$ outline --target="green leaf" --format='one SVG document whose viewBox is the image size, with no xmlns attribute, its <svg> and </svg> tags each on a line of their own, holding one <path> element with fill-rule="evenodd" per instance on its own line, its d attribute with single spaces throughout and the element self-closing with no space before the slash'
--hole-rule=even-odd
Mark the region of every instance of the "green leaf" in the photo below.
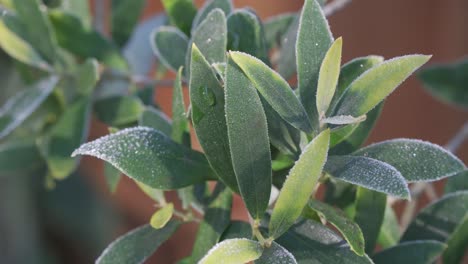
<svg viewBox="0 0 468 264">
<path fill-rule="evenodd" d="M 340 37 L 332 44 L 325 55 L 321 64 L 318 79 L 316 101 L 317 111 L 321 119 L 323 118 L 328 110 L 336 89 L 340 72 L 341 59 L 342 51 L 342 38 Z"/>
<path fill-rule="evenodd" d="M 278 73 L 285 79 L 288 80 L 296 73 L 296 49 L 295 49 L 297 42 L 297 34 L 299 25 L 300 17 L 299 15 L 295 15 L 283 37 L 280 44 L 280 49 L 277 62 Z"/>
<path fill-rule="evenodd" d="M 341 69 L 337 87 L 328 111 L 328 115 L 332 115 L 337 104 L 342 95 L 348 86 L 363 73 L 373 67 L 383 62 L 384 58 L 380 56 L 374 56 L 369 56 L 356 58 L 348 62 L 341 67 Z"/>
<path fill-rule="evenodd" d="M 430 59 L 431 56 L 419 55 L 409 55 L 391 59 L 372 68 L 367 71 L 350 84 L 342 96 L 337 106 L 337 115 L 345 115 L 358 116 L 366 114 L 376 106 L 391 93 L 406 79 L 416 70 Z"/>
<path fill-rule="evenodd" d="M 359 256 L 355 254 L 341 237 L 325 226 L 315 221 L 301 221 L 295 225 L 276 241 L 278 243 L 293 254 L 299 264 L 319 263 L 334 264 L 348 263 L 351 264 L 369 264 L 373 262 L 366 256 Z"/>
<path fill-rule="evenodd" d="M 209 205 L 205 213 L 204 219 L 199 226 L 193 248 L 191 258 L 193 264 L 198 261 L 215 245 L 220 241 L 221 236 L 228 226 L 230 221 L 232 202 L 232 192 L 227 188 L 223 184 L 219 183 L 213 193 L 214 199 Z"/>
<path fill-rule="evenodd" d="M 181 30 L 185 35 L 189 36 L 190 34 L 192 23 L 197 11 L 194 5 L 192 0 L 163 0 L 162 3 L 171 23 Z"/>
<path fill-rule="evenodd" d="M 164 228 L 168 222 L 169 222 L 173 215 L 174 210 L 174 206 L 172 203 L 168 203 L 158 210 L 153 214 L 150 220 L 150 224 L 153 228 L 158 229 Z"/>
<path fill-rule="evenodd" d="M 171 137 L 175 142 L 186 145 L 186 146 L 190 146 L 190 135 L 188 119 L 187 119 L 185 111 L 184 97 L 182 85 L 182 68 L 179 68 L 175 81 L 173 90 L 172 107 L 172 130 Z"/>
<path fill-rule="evenodd" d="M 226 16 L 230 14 L 233 8 L 233 6 L 231 0 L 210 0 L 205 2 L 205 3 L 197 13 L 193 21 L 192 26 L 192 33 L 196 30 L 199 25 L 206 19 L 212 11 L 218 8 L 221 9 Z"/>
<path fill-rule="evenodd" d="M 175 189 L 184 187 L 211 179 L 212 173 L 210 168 L 202 154 L 187 148 L 172 141 L 166 136 L 153 129 L 144 127 L 136 127 L 122 130 L 114 134 L 109 135 L 83 145 L 73 152 L 72 156 L 81 155 L 88 155 L 97 157 L 110 163 L 120 170 L 123 173 L 130 177 L 154 188 L 163 189 Z"/>
<path fill-rule="evenodd" d="M 297 264 L 297 262 L 293 255 L 279 244 L 275 242 L 273 242 L 270 247 L 264 249 L 262 254 L 260 258 L 256 260 L 255 259 L 255 264 Z"/>
<path fill-rule="evenodd" d="M 329 144 L 330 130 L 325 130 L 309 143 L 304 150 L 298 160 L 292 168 L 282 188 L 273 210 L 269 227 L 271 237 L 276 238 L 280 237 L 297 219 L 300 216 L 310 197 L 322 172 L 323 167 L 327 159 L 328 148 Z"/>
<path fill-rule="evenodd" d="M 461 263 L 461 262 L 466 254 L 468 247 L 468 213 L 462 221 L 458 224 L 451 237 L 447 241 L 447 248 L 443 254 L 443 259 L 445 264 L 452 264 Z"/>
<path fill-rule="evenodd" d="M 444 191 L 446 194 L 455 192 L 460 191 L 468 190 L 468 170 L 464 170 L 464 171 L 458 173 L 450 177 L 446 182 Z"/>
<path fill-rule="evenodd" d="M 325 166 L 324 170 L 335 178 L 343 181 L 364 187 L 368 189 L 380 192 L 397 197 L 406 199 L 410 199 L 410 193 L 405 179 L 396 168 L 390 165 L 381 161 L 366 157 L 354 156 L 330 156 Z"/>
<path fill-rule="evenodd" d="M 263 97 L 281 117 L 295 127 L 308 133 L 312 133 L 312 128 L 304 108 L 297 98 L 287 82 L 278 74 L 258 59 L 247 54 L 239 52 L 230 52 L 230 55 L 234 61 L 242 70 L 252 82 Z"/>
<path fill-rule="evenodd" d="M 292 22 L 295 20 L 296 15 L 292 13 L 285 13 L 272 17 L 268 18 L 264 23 L 265 41 L 266 46 L 268 50 L 275 46 L 280 45 L 282 37 L 284 36 Z"/>
<path fill-rule="evenodd" d="M 236 191 L 238 190 L 236 176 L 232 165 L 225 114 L 224 104 L 224 93 L 223 88 L 217 79 L 209 64 L 204 58 L 196 46 L 192 47 L 191 71 L 193 74 L 189 84 L 189 88 L 192 111 L 192 122 L 199 142 L 211 166 L 218 176 L 227 186 Z"/>
<path fill-rule="evenodd" d="M 226 49 L 244 52 L 260 59 L 266 63 L 268 63 L 268 56 L 265 43 L 263 28 L 260 19 L 256 15 L 248 9 L 241 9 L 235 11 L 229 15 L 227 19 L 228 39 L 228 45 Z"/>
<path fill-rule="evenodd" d="M 386 248 L 391 247 L 396 245 L 400 239 L 400 230 L 398 220 L 396 215 L 391 205 L 387 204 L 384 215 L 383 223 L 382 224 L 377 241 L 380 246 L 385 249 Z"/>
<path fill-rule="evenodd" d="M 48 64 L 34 48 L 21 35 L 18 25 L 20 22 L 16 17 L 10 14 L 6 13 L 1 16 L 0 25 L 0 45 L 3 50 L 12 57 L 17 60 L 23 63 L 42 69 L 49 69 L 50 67 Z"/>
<path fill-rule="evenodd" d="M 93 29 L 86 28 L 78 18 L 71 14 L 56 9 L 48 12 L 49 18 L 52 24 L 59 45 L 66 50 L 77 56 L 84 58 L 95 58 L 112 69 L 124 71 L 128 70 L 128 66 L 127 63 L 120 53 L 116 46 Z"/>
<path fill-rule="evenodd" d="M 321 120 L 322 122 L 323 123 L 335 125 L 341 125 L 354 124 L 362 122 L 366 120 L 366 115 L 358 116 L 360 117 L 355 117 L 347 115 L 343 115 L 339 116 L 336 116 L 325 118 Z"/>
<path fill-rule="evenodd" d="M 365 246 L 364 239 L 362 232 L 359 226 L 345 215 L 343 212 L 327 204 L 321 202 L 317 200 L 311 200 L 307 203 L 309 207 L 314 210 L 328 222 L 337 228 L 342 234 L 352 249 L 357 255 L 362 256 L 365 254 L 364 249 Z"/>
<path fill-rule="evenodd" d="M 354 221 L 359 225 L 364 236 L 365 246 L 365 252 L 369 254 L 373 253 L 383 221 L 385 212 L 386 204 L 386 195 L 370 190 L 366 189 L 362 187 L 358 187 L 355 203 L 355 210 Z"/>
<path fill-rule="evenodd" d="M 353 123 L 355 124 L 351 124 L 338 127 L 331 130 L 330 145 L 330 149 L 331 149 L 340 143 L 344 141 L 352 135 L 354 131 L 358 128 L 359 124 L 357 123 Z"/>
<path fill-rule="evenodd" d="M 409 139 L 394 139 L 370 145 L 353 153 L 356 156 L 362 156 L 372 158 L 390 164 L 399 171 L 408 182 L 423 181 L 433 181 L 453 175 L 465 169 L 464 164 L 456 157 L 451 153 L 437 145 L 419 140 Z"/>
<path fill-rule="evenodd" d="M 428 240 L 436 240 L 442 242 L 449 240 L 456 228 L 464 219 L 468 213 L 468 191 L 461 191 L 446 195 L 433 203 L 422 209 L 404 233 L 402 237 L 401 241 Z"/>
<path fill-rule="evenodd" d="M 80 19 L 85 27 L 90 28 L 92 20 L 91 16 L 91 12 L 89 4 L 90 3 L 86 1 L 64 0 L 60 0 L 62 1 L 62 3 L 61 7 L 66 11 L 74 15 Z"/>
<path fill-rule="evenodd" d="M 156 251 L 160 245 L 166 241 L 177 229 L 179 227 L 180 223 L 176 221 L 171 221 L 163 229 L 154 229 L 149 225 L 145 225 L 135 229 L 122 236 L 110 244 L 96 261 L 97 264 L 142 263 Z"/>
<path fill-rule="evenodd" d="M 77 88 L 80 93 L 85 96 L 89 96 L 93 91 L 100 77 L 99 74 L 99 66 L 98 62 L 94 59 L 88 59 L 81 65 L 79 67 L 77 71 Z"/>
<path fill-rule="evenodd" d="M 185 34 L 176 28 L 167 26 L 162 26 L 153 31 L 151 38 L 151 42 L 153 50 L 156 55 L 163 64 L 171 70 L 175 71 L 185 64 L 186 59 L 189 40 Z"/>
<path fill-rule="evenodd" d="M 241 264 L 250 262 L 257 259 L 261 256 L 263 249 L 259 243 L 255 241 L 247 239 L 230 239 L 222 242 L 218 244 L 209 251 L 205 257 L 198 262 L 198 264 L 217 264 L 221 259 L 224 264 Z"/>
<path fill-rule="evenodd" d="M 167 115 L 166 115 L 161 111 L 152 107 L 146 107 L 143 112 L 142 112 L 138 122 L 140 126 L 150 127 L 160 131 L 161 132 L 165 135 L 169 137 L 172 133 L 172 122 Z"/>
<path fill-rule="evenodd" d="M 236 238 L 244 238 L 248 239 L 252 238 L 252 228 L 249 223 L 241 221 L 239 221 L 233 220 L 229 225 L 223 233 L 220 239 L 220 241 Z"/>
<path fill-rule="evenodd" d="M 117 127 L 127 125 L 135 122 L 138 120 L 144 109 L 142 102 L 138 98 L 130 96 L 114 96 L 99 100 L 95 103 L 94 108 L 97 118 L 106 124 Z"/>
<path fill-rule="evenodd" d="M 53 90 L 58 82 L 58 77 L 53 76 L 46 79 L 41 80 L 32 86 L 18 93 L 7 101 L 0 109 L 0 139 L 3 138 L 9 134 L 16 128 L 29 116 L 37 109 Z"/>
<path fill-rule="evenodd" d="M 446 247 L 446 245 L 442 243 L 436 241 L 428 240 L 419 240 L 421 241 L 406 242 L 380 252 L 375 255 L 373 259 L 376 264 L 382 264 L 405 263 L 430 264 L 435 262 L 442 252 Z"/>
<path fill-rule="evenodd" d="M 164 204 L 167 202 L 166 201 L 163 190 L 153 188 L 149 186 L 138 181 L 135 181 L 138 187 L 150 198 L 155 201 L 159 204 Z"/>
<path fill-rule="evenodd" d="M 50 22 L 39 0 L 16 0 L 12 2 L 18 17 L 23 23 L 28 36 L 28 40 L 34 45 L 42 56 L 50 63 L 54 63 L 57 58 L 57 45 L 55 37 L 51 28 Z"/>
<path fill-rule="evenodd" d="M 132 34 L 133 30 L 139 19 L 145 5 L 145 0 L 112 0 L 111 17 L 111 34 L 114 41 L 119 47 L 123 47 Z"/>
<path fill-rule="evenodd" d="M 225 90 L 225 98 L 226 102 L 225 107 L 226 119 L 232 162 L 242 198 L 251 216 L 255 219 L 260 219 L 267 208 L 270 195 L 272 180 L 270 147 L 269 143 L 266 117 L 259 97 L 253 83 L 248 79 L 230 57 L 228 63 L 226 71 Z"/>
<path fill-rule="evenodd" d="M 468 106 L 468 89 L 466 89 L 468 82 L 468 60 L 464 60 L 453 64 L 443 64 L 431 66 L 421 70 L 418 74 L 419 79 L 423 82 L 425 88 L 434 96 L 438 99 L 444 102 L 467 108 Z"/>
<path fill-rule="evenodd" d="M 107 185 L 110 191 L 113 193 L 115 192 L 122 176 L 120 171 L 110 164 L 109 163 L 105 163 L 104 166 L 104 177 L 105 175 Z"/>
<path fill-rule="evenodd" d="M 327 52 L 333 41 L 333 37 L 326 19 L 319 4 L 316 0 L 306 0 L 302 9 L 297 36 L 296 51 L 297 56 L 296 60 L 298 75 L 298 88 L 301 101 L 305 108 L 314 127 L 314 131 L 318 129 L 318 121 L 319 115 L 316 104 L 317 88 L 320 68 L 323 60 Z"/>
<path fill-rule="evenodd" d="M 91 110 L 91 102 L 90 98 L 81 98 L 68 107 L 46 137 L 46 143 L 45 147 L 46 151 L 46 159 L 50 174 L 56 179 L 63 179 L 70 175 L 77 167 L 79 159 L 71 157 L 72 152 L 82 144 L 87 139 L 89 126 L 89 122 Z"/>
<path fill-rule="evenodd" d="M 42 164 L 42 159 L 39 152 L 38 148 L 34 140 L 30 139 L 20 139 L 16 140 L 8 141 L 0 144 L 0 175 L 6 174 L 11 174 L 15 172 L 29 172 L 34 169 L 39 168 Z"/>
</svg>

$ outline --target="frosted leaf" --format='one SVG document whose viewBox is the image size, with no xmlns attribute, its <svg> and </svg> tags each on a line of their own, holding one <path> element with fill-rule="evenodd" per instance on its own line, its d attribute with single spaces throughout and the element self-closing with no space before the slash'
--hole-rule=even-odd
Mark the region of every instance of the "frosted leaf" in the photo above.
<svg viewBox="0 0 468 264">
<path fill-rule="evenodd" d="M 228 239 L 214 246 L 197 264 L 215 264 L 220 263 L 220 259 L 225 264 L 241 264 L 258 259 L 261 256 L 263 249 L 259 243 L 255 241 L 247 239 Z"/>
<path fill-rule="evenodd" d="M 380 161 L 366 157 L 350 156 L 330 156 L 325 166 L 325 171 L 337 179 L 364 187 L 373 190 L 397 197 L 409 199 L 410 197 L 409 190 L 406 182 L 400 172 L 390 165 Z"/>
<path fill-rule="evenodd" d="M 349 115 L 341 115 L 339 116 L 335 116 L 322 119 L 323 124 L 324 123 L 336 125 L 340 125 L 353 124 L 362 122 L 366 120 L 366 115 L 362 115 L 358 117 L 354 117 Z"/>
<path fill-rule="evenodd" d="M 256 259 L 255 264 L 297 264 L 297 262 L 293 255 L 283 247 L 275 242 L 273 242 L 269 248 L 265 248 L 263 252 L 261 257 L 257 260 Z"/>
</svg>

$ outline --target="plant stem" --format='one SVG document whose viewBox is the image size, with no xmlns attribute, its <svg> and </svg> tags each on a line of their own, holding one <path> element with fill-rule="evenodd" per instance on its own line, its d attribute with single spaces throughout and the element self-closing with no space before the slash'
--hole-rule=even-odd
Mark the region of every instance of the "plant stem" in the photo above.
<svg viewBox="0 0 468 264">
<path fill-rule="evenodd" d="M 258 220 L 254 220 L 252 226 L 252 232 L 253 234 L 258 240 L 263 247 L 270 247 L 273 240 L 272 238 L 265 239 L 260 230 L 259 229 L 260 225 L 260 221 L 257 219 Z"/>
<path fill-rule="evenodd" d="M 453 153 L 455 153 L 458 149 L 464 142 L 468 137 L 468 121 L 466 122 L 465 122 L 461 129 L 455 134 L 445 146 L 445 148 L 449 151 Z"/>
<path fill-rule="evenodd" d="M 325 16 L 329 16 L 333 14 L 342 9 L 352 1 L 350 0 L 336 0 L 326 5 L 323 9 Z"/>
</svg>

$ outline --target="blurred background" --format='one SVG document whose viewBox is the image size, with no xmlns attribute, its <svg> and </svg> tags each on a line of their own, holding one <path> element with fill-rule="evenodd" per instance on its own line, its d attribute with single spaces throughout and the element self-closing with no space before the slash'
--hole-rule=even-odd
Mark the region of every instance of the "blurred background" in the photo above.
<svg viewBox="0 0 468 264">
<path fill-rule="evenodd" d="M 44 189 L 42 182 L 37 184 L 26 180 L 16 180 L 0 179 L 0 263 L 5 255 L 17 263 L 38 263 L 39 258 L 44 259 L 44 263 L 91 263 L 112 240 L 129 230 L 148 222 L 154 210 L 153 202 L 142 193 L 130 179 L 123 177 L 114 194 L 109 193 L 103 174 L 103 163 L 92 158 L 84 157 L 77 173 L 64 181 L 58 182 L 56 188 L 50 191 Z M 328 18 L 334 37 L 343 36 L 343 63 L 353 58 L 373 54 L 387 58 L 414 53 L 433 54 L 432 60 L 427 65 L 457 61 L 468 55 L 468 1 L 464 0 L 391 0 L 354 0 L 351 4 Z M 413 77 L 407 81 L 388 98 L 381 117 L 367 143 L 394 138 L 418 138 L 444 146 L 468 120 L 467 112 L 436 100 L 423 90 L 421 82 Z M 172 239 L 163 245 L 147 263 L 174 263 L 182 257 L 190 254 L 196 226 L 188 224 L 180 228 Z M 297 12 L 303 4 L 303 0 L 233 0 L 234 6 L 238 8 L 249 6 L 256 10 L 262 20 L 284 12 Z M 157 86 L 155 100 L 169 116 L 172 88 Z M 94 14 L 100 14 L 96 18 L 107 24 L 111 0 L 91 0 Z M 162 4 L 156 0 L 148 0 L 141 21 L 148 19 L 162 12 Z M 107 133 L 107 127 L 94 119 L 89 141 Z M 246 214 L 239 199 L 235 199 L 234 219 L 246 219 Z M 458 149 L 457 155 L 466 163 L 468 159 L 468 141 Z M 423 197 L 418 206 L 424 205 L 427 199 Z M 195 0 L 198 8 L 205 1 Z M 401 211 L 402 203 L 396 203 L 397 208 Z M 174 77 L 169 74 L 165 77 L 169 79 Z"/>
</svg>

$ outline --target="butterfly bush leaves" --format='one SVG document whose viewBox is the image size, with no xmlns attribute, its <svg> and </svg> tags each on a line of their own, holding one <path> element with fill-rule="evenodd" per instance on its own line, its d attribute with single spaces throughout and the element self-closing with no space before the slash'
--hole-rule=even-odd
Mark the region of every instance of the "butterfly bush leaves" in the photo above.
<svg viewBox="0 0 468 264">
<path fill-rule="evenodd" d="M 341 232 L 353 251 L 358 255 L 361 256 L 365 255 L 364 248 L 364 238 L 361 230 L 359 226 L 345 215 L 345 213 L 338 210 L 329 205 L 316 200 L 311 200 L 307 203 L 309 207 L 314 210 L 328 222 L 334 226 Z"/>
<path fill-rule="evenodd" d="M 329 143 L 330 131 L 326 130 L 309 143 L 291 170 L 282 188 L 272 214 L 269 226 L 271 238 L 277 238 L 287 231 L 290 226 L 297 220 L 307 203 L 320 176 L 327 157 Z"/>
<path fill-rule="evenodd" d="M 318 117 L 316 102 L 317 88 L 320 68 L 323 60 L 333 41 L 333 37 L 330 31 L 328 23 L 323 13 L 319 3 L 315 0 L 306 0 L 302 9 L 297 36 L 296 49 L 296 59 L 298 78 L 298 88 L 301 101 L 314 125 L 315 129 L 318 129 Z"/>
<path fill-rule="evenodd" d="M 231 52 L 229 53 L 233 60 L 243 71 L 255 86 L 255 87 L 263 97 L 281 117 L 293 126 L 307 133 L 312 133 L 312 128 L 310 122 L 303 106 L 297 98 L 287 82 L 279 75 L 260 60 L 245 53 L 239 52 Z"/>
<path fill-rule="evenodd" d="M 135 229 L 117 239 L 107 247 L 96 261 L 97 264 L 113 264 L 136 263 L 142 263 L 156 251 L 159 246 L 172 236 L 172 234 L 176 231 L 180 224 L 178 221 L 170 221 L 166 226 L 160 229 L 154 229 L 149 225 L 145 225 Z"/>
<path fill-rule="evenodd" d="M 410 195 L 408 187 L 405 179 L 397 169 L 390 165 L 381 161 L 367 157 L 353 156 L 330 156 L 325 166 L 325 171 L 337 179 L 373 190 L 401 198 L 409 199 Z"/>
<path fill-rule="evenodd" d="M 226 264 L 236 264 L 247 263 L 257 259 L 261 256 L 263 249 L 259 243 L 255 241 L 247 239 L 228 239 L 218 244 L 209 251 L 205 257 L 198 262 L 198 264 L 217 264 L 221 260 Z"/>
<path fill-rule="evenodd" d="M 432 181 L 441 179 L 457 173 L 465 169 L 465 165 L 456 157 L 448 151 L 437 145 L 425 141 L 410 139 L 393 139 L 368 146 L 353 153 L 356 156 L 362 156 L 382 161 L 392 166 L 398 170 L 408 182 L 425 181 Z"/>
<path fill-rule="evenodd" d="M 402 243 L 395 246 L 382 251 L 376 254 L 373 259 L 376 264 L 410 263 L 427 264 L 434 263 L 446 247 L 446 245 L 437 241 L 429 240 L 421 240 L 419 241 L 415 241 Z"/>
<path fill-rule="evenodd" d="M 172 203 L 168 203 L 158 210 L 153 214 L 150 220 L 150 226 L 156 229 L 160 229 L 162 228 L 169 222 L 173 215 L 174 211 L 174 206 Z"/>
<path fill-rule="evenodd" d="M 239 186 L 240 192 L 250 214 L 256 219 L 260 219 L 267 208 L 270 195 L 272 180 L 270 147 L 269 142 L 266 117 L 259 97 L 253 83 L 234 62 L 233 59 L 229 58 L 226 73 L 225 96 L 226 103 L 225 108 L 228 133 L 232 162 Z"/>
<path fill-rule="evenodd" d="M 218 62 L 225 62 L 225 54 L 227 43 L 227 25 L 225 13 L 221 9 L 217 8 L 212 10 L 199 26 L 192 34 L 192 43 L 195 44 L 210 64 Z"/>
<path fill-rule="evenodd" d="M 389 60 L 371 68 L 351 83 L 343 94 L 337 108 L 337 115 L 345 115 L 358 116 L 363 115 L 371 110 L 391 93 L 406 79 L 416 70 L 429 60 L 432 56 L 420 55 L 407 55 Z"/>
<path fill-rule="evenodd" d="M 58 77 L 52 76 L 39 81 L 31 87 L 25 89 L 9 99 L 0 109 L 0 139 L 8 135 L 36 110 L 52 91 L 58 82 Z"/>
<path fill-rule="evenodd" d="M 161 26 L 152 33 L 151 42 L 153 50 L 156 55 L 161 61 L 165 66 L 174 71 L 177 71 L 181 66 L 185 65 L 186 56 L 189 45 L 189 40 L 185 34 L 176 28 L 168 26 Z"/>
<path fill-rule="evenodd" d="M 154 129 L 143 127 L 137 127 L 122 130 L 116 133 L 106 136 L 85 144 L 73 152 L 72 156 L 81 155 L 90 155 L 111 163 L 123 173 L 130 177 L 154 188 L 163 189 L 176 189 L 191 185 L 195 183 L 206 181 L 212 177 L 212 172 L 206 160 L 202 154 L 187 148 L 172 141 L 166 136 Z"/>
<path fill-rule="evenodd" d="M 193 74 L 190 79 L 189 86 L 190 100 L 192 108 L 192 120 L 194 129 L 201 146 L 211 166 L 221 180 L 233 190 L 238 190 L 236 177 L 232 163 L 224 107 L 225 103 L 223 88 L 217 79 L 209 64 L 201 53 L 199 49 L 194 45 L 192 49 L 191 70 Z"/>
<path fill-rule="evenodd" d="M 261 257 L 259 259 L 255 260 L 255 264 L 297 264 L 297 262 L 293 255 L 283 247 L 275 242 L 272 242 L 271 246 L 267 248 L 265 248 L 263 252 Z"/>
<path fill-rule="evenodd" d="M 342 49 L 342 38 L 338 38 L 331 46 L 325 55 L 325 56 L 321 65 L 318 78 L 316 101 L 317 110 L 320 118 L 324 118 L 327 111 L 333 98 L 338 81 L 340 70 L 341 59 Z"/>
</svg>

